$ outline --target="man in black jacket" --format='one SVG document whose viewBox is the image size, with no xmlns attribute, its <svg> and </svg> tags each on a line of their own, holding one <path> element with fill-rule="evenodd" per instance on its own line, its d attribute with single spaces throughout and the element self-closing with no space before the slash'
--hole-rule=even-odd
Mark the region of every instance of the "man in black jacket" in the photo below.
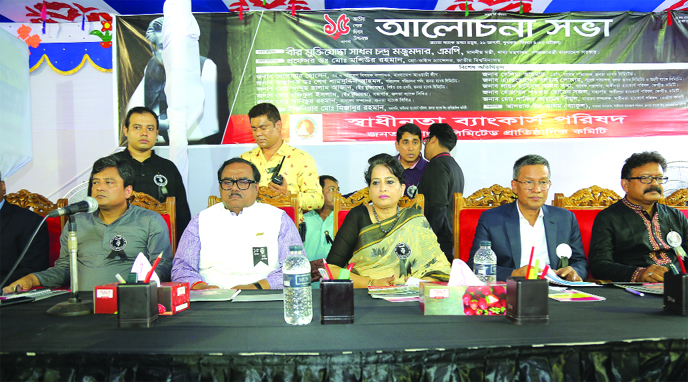
<svg viewBox="0 0 688 382">
<path fill-rule="evenodd" d="M 133 169 L 135 174 L 133 186 L 134 191 L 148 194 L 161 202 L 165 202 L 167 196 L 174 196 L 176 205 L 176 221 L 177 243 L 191 219 L 190 209 L 188 205 L 186 191 L 180 174 L 175 164 L 171 161 L 156 154 L 152 149 L 157 139 L 158 133 L 158 117 L 151 109 L 144 107 L 135 107 L 128 111 L 124 124 L 123 129 L 127 139 L 127 149 L 113 155 L 127 162 Z"/>
<path fill-rule="evenodd" d="M 439 245 L 451 264 L 453 260 L 453 199 L 454 193 L 463 193 L 464 183 L 464 176 L 460 167 L 449 152 L 456 146 L 457 138 L 451 126 L 445 123 L 437 123 L 431 125 L 428 130 L 429 134 L 424 140 L 425 147 L 424 152 L 425 157 L 430 161 L 421 177 L 418 188 L 418 193 L 425 195 L 425 215 L 438 238 Z"/>
</svg>

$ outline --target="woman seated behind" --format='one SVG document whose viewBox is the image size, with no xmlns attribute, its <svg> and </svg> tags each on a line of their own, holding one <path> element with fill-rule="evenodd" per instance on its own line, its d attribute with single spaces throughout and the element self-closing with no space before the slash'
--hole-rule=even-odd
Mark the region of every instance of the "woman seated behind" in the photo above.
<svg viewBox="0 0 688 382">
<path fill-rule="evenodd" d="M 409 276 L 421 279 L 447 281 L 451 267 L 439 245 L 436 236 L 430 227 L 420 208 L 399 208 L 398 203 L 405 190 L 403 168 L 396 158 L 387 154 L 379 154 L 369 159 L 369 167 L 365 173 L 365 179 L 368 185 L 371 204 L 362 204 L 350 210 L 337 234 L 327 258 L 328 263 L 332 264 L 335 278 L 339 271 L 350 263 L 355 263 L 351 275 L 355 288 L 364 288 L 368 286 L 384 286 L 404 283 Z"/>
</svg>

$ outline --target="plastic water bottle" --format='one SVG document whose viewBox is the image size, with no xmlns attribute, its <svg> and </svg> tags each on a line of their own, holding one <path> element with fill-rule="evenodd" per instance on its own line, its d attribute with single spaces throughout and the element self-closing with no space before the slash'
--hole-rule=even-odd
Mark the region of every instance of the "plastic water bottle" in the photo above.
<svg viewBox="0 0 688 382">
<path fill-rule="evenodd" d="M 484 282 L 496 282 L 496 268 L 497 258 L 495 252 L 491 248 L 491 241 L 480 241 L 480 249 L 474 254 L 474 272 L 479 279 Z"/>
<path fill-rule="evenodd" d="M 308 325 L 312 320 L 313 313 L 312 304 L 312 296 L 310 271 L 311 271 L 310 263 L 303 253 L 302 246 L 289 246 L 290 254 L 284 262 L 283 267 L 283 271 L 284 283 L 283 287 L 284 305 L 284 316 L 286 323 L 294 325 Z"/>
</svg>

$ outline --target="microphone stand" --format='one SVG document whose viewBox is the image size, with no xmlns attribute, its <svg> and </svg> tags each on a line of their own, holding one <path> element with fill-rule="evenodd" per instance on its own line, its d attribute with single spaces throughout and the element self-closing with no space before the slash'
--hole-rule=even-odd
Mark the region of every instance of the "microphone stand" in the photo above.
<svg viewBox="0 0 688 382">
<path fill-rule="evenodd" d="M 78 244 L 76 236 L 77 228 L 74 215 L 69 215 L 69 232 L 67 241 L 70 258 L 70 278 L 71 298 L 67 301 L 59 303 L 49 309 L 46 313 L 56 316 L 76 316 L 90 314 L 92 310 L 92 300 L 82 301 L 78 296 L 79 291 L 78 286 L 78 271 L 77 252 Z"/>
</svg>

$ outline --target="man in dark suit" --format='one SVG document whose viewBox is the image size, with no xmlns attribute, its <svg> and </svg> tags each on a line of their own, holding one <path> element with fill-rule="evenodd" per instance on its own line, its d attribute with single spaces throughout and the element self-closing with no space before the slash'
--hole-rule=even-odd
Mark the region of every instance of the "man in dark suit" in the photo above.
<svg viewBox="0 0 688 382">
<path fill-rule="evenodd" d="M 6 186 L 4 181 L 0 181 L 0 282 L 5 279 L 42 219 L 38 214 L 5 201 Z M 39 230 L 25 256 L 15 270 L 7 280 L 6 284 L 33 272 L 41 271 L 49 267 L 49 241 L 47 225 L 43 224 Z"/>
<path fill-rule="evenodd" d="M 455 193 L 463 193 L 464 183 L 464 176 L 461 168 L 449 152 L 456 146 L 457 138 L 451 126 L 446 123 L 435 123 L 428 128 L 428 135 L 423 141 L 425 146 L 424 154 L 429 162 L 420 179 L 418 186 L 418 193 L 424 195 L 425 199 L 424 213 L 432 229 L 437 236 L 439 245 L 450 263 L 454 260 L 453 235 L 453 202 Z"/>
<path fill-rule="evenodd" d="M 519 199 L 515 202 L 482 212 L 479 220 L 468 263 L 472 267 L 475 254 L 479 247 L 481 241 L 491 241 L 492 248 L 497 256 L 497 280 L 504 281 L 510 276 L 525 276 L 531 251 L 533 251 L 533 264 L 537 258 L 542 268 L 546 263 L 561 277 L 571 281 L 581 281 L 587 278 L 587 265 L 578 224 L 574 214 L 568 210 L 545 205 L 551 184 L 549 164 L 545 158 L 537 155 L 526 155 L 515 162 L 511 187 Z M 557 247 L 565 243 L 570 249 L 571 258 L 568 260 L 569 266 L 562 267 L 557 252 Z M 559 251 L 568 251 L 565 245 Z"/>
</svg>

